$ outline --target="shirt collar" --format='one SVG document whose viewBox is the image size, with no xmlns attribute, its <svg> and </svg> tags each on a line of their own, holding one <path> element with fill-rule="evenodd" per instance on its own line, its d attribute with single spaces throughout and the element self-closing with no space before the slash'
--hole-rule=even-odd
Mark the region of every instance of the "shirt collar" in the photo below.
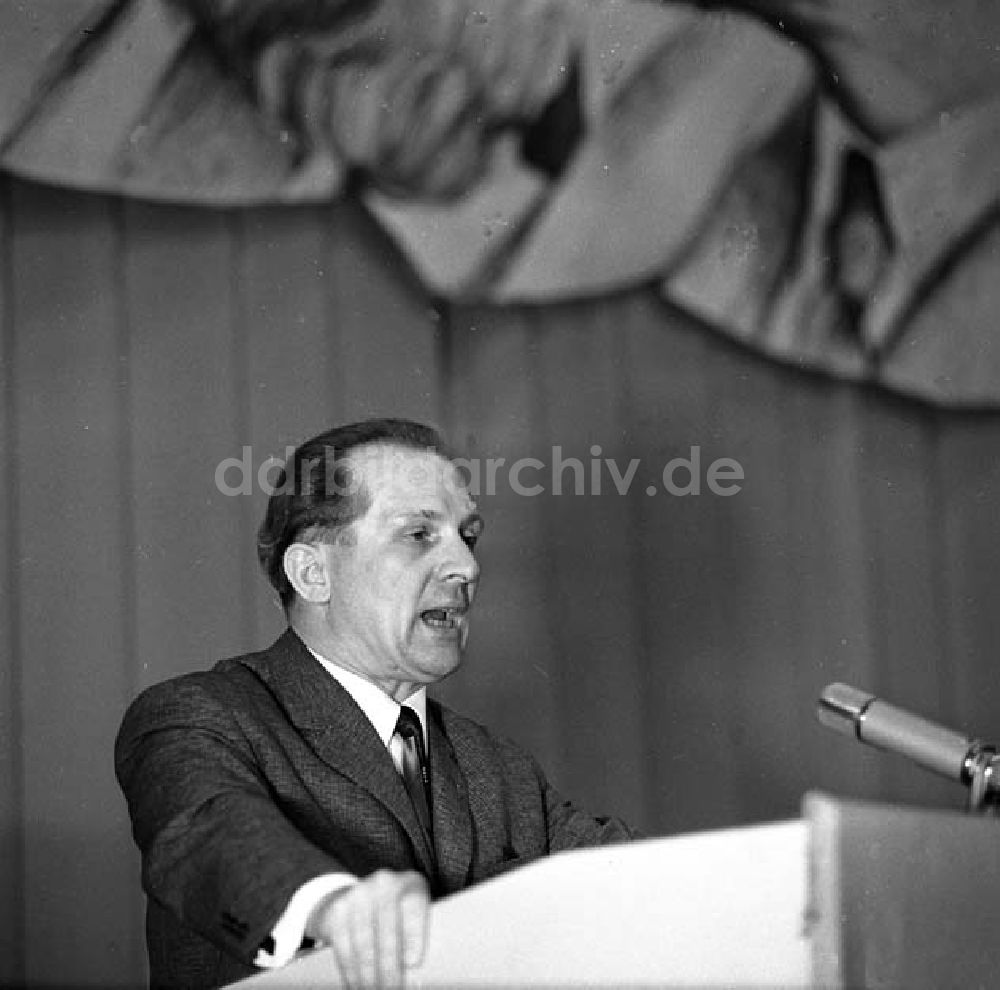
<svg viewBox="0 0 1000 990">
<path fill-rule="evenodd" d="M 351 696 L 372 724 L 384 745 L 388 748 L 396 726 L 401 706 L 381 689 L 360 675 L 334 664 L 307 646 L 308 650 L 324 668 Z M 426 701 L 426 688 L 420 688 L 405 700 L 406 705 L 414 710 L 420 720 L 425 748 L 427 744 Z"/>
</svg>

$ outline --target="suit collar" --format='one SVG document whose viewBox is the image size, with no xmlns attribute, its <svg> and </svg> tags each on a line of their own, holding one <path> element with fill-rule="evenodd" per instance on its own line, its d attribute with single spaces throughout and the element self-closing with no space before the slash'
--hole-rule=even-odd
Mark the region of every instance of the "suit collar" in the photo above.
<svg viewBox="0 0 1000 990">
<path fill-rule="evenodd" d="M 349 696 L 334 680 L 329 677 L 292 629 L 287 629 L 270 648 L 264 651 L 239 658 L 240 663 L 255 673 L 268 687 L 280 703 L 291 721 L 298 729 L 311 729 L 325 727 L 342 714 L 340 710 Z"/>
<path fill-rule="evenodd" d="M 384 746 L 388 747 L 395 730 L 400 711 L 401 705 L 377 686 L 360 675 L 337 665 L 321 656 L 305 643 L 308 651 L 323 667 L 351 696 L 375 728 Z M 422 687 L 405 700 L 405 704 L 416 713 L 421 724 L 425 747 L 428 742 L 426 723 L 426 690 Z"/>
<path fill-rule="evenodd" d="M 428 699 L 427 710 L 427 728 L 429 740 L 429 758 L 431 770 L 432 810 L 435 839 L 442 893 L 451 893 L 466 886 L 473 853 L 473 830 L 470 806 L 464 776 L 460 769 L 452 746 L 445 732 L 440 704 Z"/>
<path fill-rule="evenodd" d="M 240 662 L 263 681 L 307 743 L 326 764 L 373 795 L 406 829 L 423 868 L 433 876 L 433 861 L 415 811 L 389 754 L 371 723 L 347 691 L 326 671 L 290 628 L 267 651 L 240 658 Z"/>
</svg>

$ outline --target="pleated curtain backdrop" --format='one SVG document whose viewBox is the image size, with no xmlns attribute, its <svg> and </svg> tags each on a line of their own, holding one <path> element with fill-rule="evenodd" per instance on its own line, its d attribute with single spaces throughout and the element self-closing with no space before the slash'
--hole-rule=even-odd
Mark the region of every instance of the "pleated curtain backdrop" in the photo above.
<svg viewBox="0 0 1000 990">
<path fill-rule="evenodd" d="M 124 804 L 113 781 L 111 745 L 124 706 L 145 685 L 270 641 L 283 619 L 255 564 L 253 533 L 265 501 L 255 473 L 271 457 L 330 424 L 379 413 L 434 421 L 473 459 L 504 458 L 495 494 L 484 494 L 483 582 L 466 666 L 439 692 L 444 699 L 531 747 L 561 790 L 594 810 L 621 813 L 655 834 L 795 816 L 806 788 L 908 803 L 961 807 L 961 790 L 823 732 L 813 717 L 814 698 L 827 682 L 842 679 L 987 739 L 1000 734 L 1000 681 L 994 673 L 1000 618 L 998 415 L 948 413 L 773 364 L 710 333 L 645 289 L 590 302 L 539 308 L 436 308 L 374 225 L 352 204 L 224 211 L 145 204 L 4 180 L 0 188 L 0 653 L 0 984 L 134 986 L 143 980 L 142 900 Z M 659 480 L 665 464 L 699 455 L 701 494 L 670 495 Z M 707 490 L 705 470 L 718 457 L 736 460 L 745 474 L 740 492 L 724 498 Z M 253 465 L 249 494 L 225 494 L 218 471 L 229 458 Z M 555 450 L 583 464 L 586 494 L 573 494 L 574 469 L 562 472 L 563 495 L 552 493 Z M 541 494 L 517 494 L 506 481 L 510 465 L 523 457 L 542 462 L 521 476 Z M 628 495 L 617 494 L 606 460 L 639 462 Z M 223 484 L 239 488 L 241 473 L 230 464 Z"/>
</svg>

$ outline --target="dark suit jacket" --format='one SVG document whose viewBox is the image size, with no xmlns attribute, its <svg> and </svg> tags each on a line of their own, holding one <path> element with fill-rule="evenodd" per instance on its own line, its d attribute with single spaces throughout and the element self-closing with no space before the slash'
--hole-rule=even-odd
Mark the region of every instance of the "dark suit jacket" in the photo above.
<svg viewBox="0 0 1000 990">
<path fill-rule="evenodd" d="M 437 869 L 436 874 L 415 813 L 389 755 L 369 721 L 347 692 L 321 667 L 290 630 L 266 651 L 220 662 L 210 671 L 190 674 L 148 689 L 129 707 L 116 744 L 116 772 L 129 804 L 134 836 L 142 854 L 143 886 L 148 897 L 147 938 L 153 987 L 212 987 L 253 973 L 252 959 L 294 892 L 306 879 L 340 869 L 363 877 L 379 868 L 423 871 L 437 895 L 452 893 L 524 862 L 555 851 L 628 839 L 632 833 L 620 821 L 589 818 L 556 795 L 529 754 L 431 700 L 427 707 Z"/>
</svg>

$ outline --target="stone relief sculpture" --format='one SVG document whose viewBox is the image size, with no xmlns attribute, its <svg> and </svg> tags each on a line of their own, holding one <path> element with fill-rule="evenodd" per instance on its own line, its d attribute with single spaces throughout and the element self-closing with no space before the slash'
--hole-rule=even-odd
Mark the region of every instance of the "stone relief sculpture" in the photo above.
<svg viewBox="0 0 1000 990">
<path fill-rule="evenodd" d="M 41 180 L 148 197 L 229 205 L 358 196 L 399 245 L 432 292 L 453 300 L 544 303 L 648 284 L 711 327 L 783 361 L 881 385 L 936 403 L 959 407 L 994 407 L 1000 397 L 1000 7 L 988 0 L 751 0 L 695 5 L 616 0 L 88 0 L 0 1 L 0 168 Z"/>
</svg>

